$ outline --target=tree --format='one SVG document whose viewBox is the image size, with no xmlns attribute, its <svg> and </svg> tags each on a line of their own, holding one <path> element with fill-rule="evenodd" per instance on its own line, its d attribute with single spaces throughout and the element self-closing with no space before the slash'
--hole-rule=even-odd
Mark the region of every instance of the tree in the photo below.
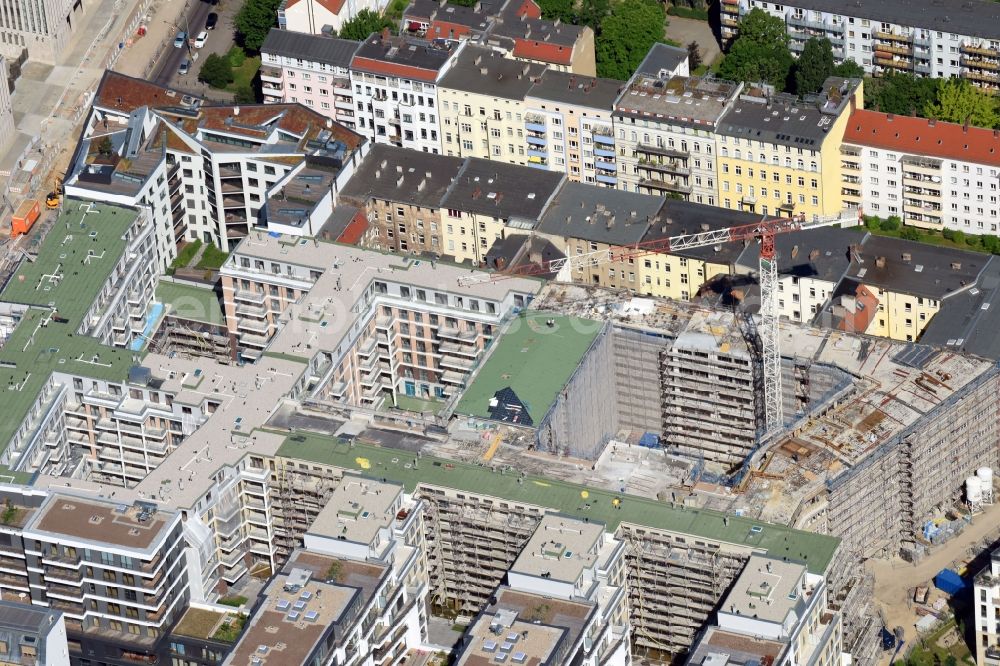
<svg viewBox="0 0 1000 666">
<path fill-rule="evenodd" d="M 597 76 L 623 80 L 627 80 L 639 65 L 653 44 L 663 40 L 665 15 L 662 4 L 655 0 L 623 0 L 615 6 L 614 12 L 603 20 L 596 43 Z"/>
<path fill-rule="evenodd" d="M 785 90 L 793 63 L 793 59 L 788 49 L 788 41 L 784 21 L 767 13 L 760 9 L 754 9 L 740 21 L 738 38 L 733 42 L 729 52 L 719 68 L 719 76 L 724 79 L 753 83 L 762 82 L 770 84 L 778 91 Z"/>
<path fill-rule="evenodd" d="M 844 78 L 863 78 L 865 74 L 863 67 L 859 65 L 852 59 L 848 59 L 840 64 L 835 66 L 832 75 Z"/>
<path fill-rule="evenodd" d="M 608 15 L 611 10 L 610 0 L 581 0 L 578 18 L 579 24 L 589 26 L 598 32 L 604 20 Z"/>
<path fill-rule="evenodd" d="M 259 50 L 269 31 L 276 24 L 276 13 L 281 0 L 246 0 L 234 18 L 234 23 L 238 39 L 246 49 L 255 52 Z"/>
<path fill-rule="evenodd" d="M 214 88 L 222 89 L 234 81 L 234 75 L 228 61 L 225 57 L 213 53 L 207 56 L 202 65 L 198 75 L 198 79 Z"/>
<path fill-rule="evenodd" d="M 829 40 L 825 38 L 820 39 L 813 37 L 807 41 L 795 65 L 794 69 L 796 92 L 799 96 L 819 92 L 827 78 L 833 74 L 835 65 L 833 55 L 832 46 Z"/>
<path fill-rule="evenodd" d="M 902 220 L 897 216 L 891 216 L 881 221 L 880 226 L 881 230 L 891 232 L 899 230 L 902 225 Z"/>
<path fill-rule="evenodd" d="M 936 100 L 938 89 L 943 79 L 918 77 L 904 73 L 888 73 L 881 77 L 865 80 L 865 107 L 899 115 L 920 115 L 928 104 Z"/>
<path fill-rule="evenodd" d="M 104 156 L 110 156 L 113 152 L 113 145 L 110 136 L 105 136 L 97 143 L 97 151 L 99 155 Z"/>
<path fill-rule="evenodd" d="M 342 39 L 355 40 L 365 40 L 373 33 L 381 32 L 385 28 L 392 28 L 393 25 L 389 19 L 369 9 L 366 9 L 361 11 L 352 19 L 344 23 L 342 27 L 339 35 Z"/>
<path fill-rule="evenodd" d="M 935 101 L 926 103 L 923 111 L 925 116 L 946 122 L 965 123 L 980 127 L 995 128 L 1000 120 L 997 110 L 997 103 L 989 94 L 973 86 L 966 79 L 946 79 L 939 87 Z"/>
<path fill-rule="evenodd" d="M 908 226 L 903 228 L 900 232 L 899 236 L 901 239 L 913 241 L 919 241 L 921 237 L 919 230 L 913 227 Z"/>
<path fill-rule="evenodd" d="M 543 18 L 550 20 L 559 20 L 563 23 L 571 24 L 576 22 L 577 18 L 574 0 L 537 0 L 542 13 Z"/>
<path fill-rule="evenodd" d="M 238 104 L 253 104 L 257 103 L 257 96 L 252 86 L 248 85 L 241 85 L 235 89 L 235 102 Z"/>
<path fill-rule="evenodd" d="M 689 62 L 689 67 L 692 71 L 700 67 L 703 63 L 698 42 L 696 41 L 692 41 L 687 45 L 687 49 Z"/>
</svg>

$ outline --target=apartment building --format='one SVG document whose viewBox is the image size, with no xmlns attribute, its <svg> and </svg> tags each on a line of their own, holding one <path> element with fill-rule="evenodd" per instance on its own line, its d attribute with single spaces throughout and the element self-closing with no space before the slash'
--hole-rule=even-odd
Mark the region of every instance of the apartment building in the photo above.
<svg viewBox="0 0 1000 666">
<path fill-rule="evenodd" d="M 589 27 L 569 25 L 543 19 L 540 6 L 533 0 L 487 0 L 468 7 L 434 0 L 413 0 L 404 12 L 402 24 L 409 34 L 435 40 L 461 40 L 474 39 L 502 52 L 516 60 L 540 64 L 554 70 L 574 73 L 586 76 L 596 76 L 596 59 L 593 30 Z"/>
<path fill-rule="evenodd" d="M 277 22 L 280 29 L 298 33 L 327 36 L 340 32 L 344 23 L 354 18 L 361 11 L 372 11 L 380 15 L 388 5 L 388 0 L 282 0 L 277 9 Z"/>
<path fill-rule="evenodd" d="M 53 646 L 52 663 L 57 663 L 68 645 L 69 658 L 75 663 L 84 657 L 119 665 L 156 658 L 171 626 L 184 610 L 188 597 L 180 513 L 149 502 L 124 502 L 66 491 L 46 491 L 10 485 L 0 490 L 8 510 L 15 517 L 3 528 L 0 588 L 5 594 L 31 601 L 33 610 L 61 613 L 65 629 L 51 628 L 69 642 Z M 49 648 L 48 642 L 35 649 Z M 9 650 L 20 644 L 8 644 Z"/>
<path fill-rule="evenodd" d="M 864 242 L 866 235 L 854 230 L 829 227 L 821 227 L 806 231 L 781 234 L 775 237 L 775 244 L 778 278 L 778 293 L 777 298 L 779 315 L 792 321 L 809 323 L 815 319 L 835 292 L 851 263 L 851 248 Z M 749 243 L 736 260 L 735 272 L 755 276 L 759 271 L 759 243 Z"/>
<path fill-rule="evenodd" d="M 60 63 L 78 24 L 83 19 L 84 7 L 82 3 L 69 0 L 34 0 L 20 1 L 8 0 L 0 13 L 0 53 L 15 61 L 26 48 L 31 60 L 51 65 Z"/>
<path fill-rule="evenodd" d="M 996 234 L 998 229 L 998 188 L 1000 176 L 1000 131 L 858 109 L 853 112 L 847 122 L 842 149 L 842 187 L 845 205 L 855 207 L 869 215 L 901 218 L 904 225 L 933 230 L 949 229 L 969 234 Z"/>
<path fill-rule="evenodd" d="M 616 80 L 590 77 L 548 69 L 542 75 L 525 98 L 524 140 L 530 166 L 539 166 L 567 174 L 568 180 L 616 188 L 618 180 L 612 113 L 614 103 L 621 91 L 622 83 Z"/>
<path fill-rule="evenodd" d="M 835 61 L 853 60 L 871 74 L 902 72 L 937 78 L 961 77 L 990 91 L 1000 87 L 996 66 L 1000 59 L 1000 32 L 996 28 L 1000 13 L 992 3 L 975 0 L 956 6 L 943 6 L 931 0 L 920 0 L 914 5 L 901 6 L 885 1 L 846 6 L 827 0 L 797 0 L 793 4 L 756 0 L 724 0 L 721 6 L 722 37 L 726 43 L 738 35 L 738 19 L 756 7 L 785 21 L 792 51 L 800 52 L 810 37 L 825 37 L 832 42 Z"/>
<path fill-rule="evenodd" d="M 826 81 L 820 94 L 803 100 L 784 94 L 775 95 L 758 89 L 744 91 L 720 120 L 717 131 L 719 201 L 723 207 L 768 215 L 804 215 L 808 220 L 839 215 L 845 206 L 841 183 L 841 144 L 850 114 L 863 105 L 861 81 L 832 77 Z"/>
<path fill-rule="evenodd" d="M 721 119 L 734 104 L 742 90 L 742 84 L 676 75 L 678 68 L 669 66 L 678 61 L 670 47 L 660 45 L 652 49 L 615 104 L 614 119 L 620 188 L 630 191 L 669 196 L 710 205 L 722 205 L 716 134 Z"/>
<path fill-rule="evenodd" d="M 986 265 L 992 260 L 989 255 L 950 248 L 931 246 L 916 242 L 869 235 L 853 251 L 849 268 L 832 296 L 835 304 L 843 294 L 855 294 L 860 285 L 874 296 L 878 305 L 876 314 L 863 332 L 896 340 L 915 341 L 940 309 L 943 301 L 963 292 L 974 289 Z"/>
<path fill-rule="evenodd" d="M 754 658 L 780 666 L 791 666 L 795 664 L 816 664 L 820 666 L 833 666 L 841 662 L 843 650 L 841 615 L 828 607 L 827 583 L 823 576 L 810 573 L 804 564 L 755 555 L 750 558 L 717 612 L 716 623 L 708 627 L 693 647 L 686 663 L 693 665 L 725 665 L 745 663 Z"/>
<path fill-rule="evenodd" d="M 228 250 L 258 224 L 260 211 L 273 185 L 311 156 L 337 170 L 339 183 L 345 183 L 367 149 L 365 138 L 300 105 L 206 106 L 198 99 L 109 71 L 105 73 L 64 181 L 65 193 L 111 203 L 148 207 L 153 220 L 160 268 L 164 271 L 176 255 L 178 243 L 198 239 Z"/>
<path fill-rule="evenodd" d="M 419 261 L 339 245 L 331 266 L 330 244 L 303 242 L 290 250 L 278 239 L 263 235 L 239 246 L 221 270 L 229 329 L 239 333 L 243 358 L 258 359 L 264 351 L 300 357 L 309 362 L 309 398 L 323 404 L 375 407 L 415 398 L 443 401 L 455 394 L 513 308 L 523 308 L 540 286 L 534 281 L 518 279 L 462 286 L 458 278 L 469 276 L 469 270 L 432 261 Z M 339 313 L 350 311 L 357 316 L 346 319 Z"/>
<path fill-rule="evenodd" d="M 369 224 L 360 244 L 376 249 L 415 254 L 444 254 L 441 202 L 465 162 L 459 158 L 376 145 L 360 166 L 355 176 L 341 194 L 341 200 L 364 210 Z"/>
<path fill-rule="evenodd" d="M 147 322 L 155 266 L 151 238 L 151 224 L 147 211 L 66 199 L 55 224 L 67 230 L 48 234 L 33 261 L 23 261 L 0 294 L 3 343 L 0 353 L 7 385 L 13 388 L 6 393 L 4 422 L 0 435 L 6 446 L 0 459 L 11 469 L 32 472 L 43 466 L 69 474 L 81 461 L 70 455 L 61 423 L 62 412 L 59 408 L 75 380 L 127 375 L 132 356 L 131 348 L 138 348 Z M 94 250 L 95 243 L 101 243 L 101 251 Z"/>
<path fill-rule="evenodd" d="M 529 160 L 524 142 L 525 97 L 545 70 L 544 66 L 510 59 L 495 50 L 470 44 L 465 47 L 439 85 L 440 120 L 445 154 L 463 157 L 475 157 L 523 165 Z"/>
<path fill-rule="evenodd" d="M 7 62 L 0 52 L 0 151 L 5 152 L 15 137 L 16 131 L 12 107 L 11 91 L 7 84 L 9 72 Z"/>
<path fill-rule="evenodd" d="M 464 45 L 391 35 L 387 29 L 380 34 L 374 34 L 361 43 L 351 60 L 350 75 L 354 91 L 356 130 L 375 142 L 437 154 L 442 152 L 442 140 L 440 135 L 438 83 L 451 67 Z"/>
<path fill-rule="evenodd" d="M 264 103 L 301 104 L 351 129 L 356 129 L 354 97 L 350 76 L 351 61 L 361 42 L 311 34 L 316 31 L 297 31 L 271 28 L 261 47 L 262 66 L 260 72 Z M 299 0 L 296 7 L 313 4 L 312 0 Z"/>
<path fill-rule="evenodd" d="M 995 666 L 1000 660 L 1000 630 L 997 626 L 997 610 L 1000 605 L 1000 552 L 994 550 L 990 555 L 990 561 L 974 578 L 973 600 L 975 627 L 976 662 L 978 666 Z"/>
<path fill-rule="evenodd" d="M 562 174 L 474 158 L 469 158 L 465 163 L 442 201 L 444 254 L 460 262 L 470 262 L 474 265 L 481 265 L 493 244 L 506 236 L 509 230 L 534 227 L 566 179 Z"/>
<path fill-rule="evenodd" d="M 23 664 L 39 663 L 54 666 L 70 666 L 65 622 L 62 613 L 50 608 L 43 609 L 24 603 L 9 601 L 0 601 L 0 659 L 8 663 Z"/>
</svg>

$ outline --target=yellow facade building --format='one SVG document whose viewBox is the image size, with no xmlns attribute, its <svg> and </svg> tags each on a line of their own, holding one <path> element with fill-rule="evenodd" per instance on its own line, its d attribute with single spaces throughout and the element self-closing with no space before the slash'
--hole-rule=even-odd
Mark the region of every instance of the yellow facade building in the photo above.
<svg viewBox="0 0 1000 666">
<path fill-rule="evenodd" d="M 861 81 L 830 77 L 817 97 L 802 100 L 786 94 L 769 95 L 757 89 L 746 90 L 720 121 L 716 131 L 719 192 L 718 200 L 723 207 L 763 215 L 803 215 L 808 219 L 839 215 L 845 206 L 841 192 L 841 145 L 850 113 L 864 104 Z"/>
</svg>

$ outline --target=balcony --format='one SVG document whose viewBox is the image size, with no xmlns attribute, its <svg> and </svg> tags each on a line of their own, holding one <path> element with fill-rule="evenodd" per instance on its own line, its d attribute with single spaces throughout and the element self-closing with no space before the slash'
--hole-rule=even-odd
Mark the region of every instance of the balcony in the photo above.
<svg viewBox="0 0 1000 666">
<path fill-rule="evenodd" d="M 961 75 L 962 77 L 970 80 L 991 83 L 1000 83 L 1000 75 L 987 72 L 971 70 L 966 69 L 962 71 Z"/>
<path fill-rule="evenodd" d="M 961 52 L 975 55 L 992 57 L 996 58 L 1000 58 L 1000 49 L 995 49 L 984 43 L 985 44 L 963 44 L 961 47 Z"/>
<path fill-rule="evenodd" d="M 592 136 L 595 144 L 601 144 L 605 146 L 613 146 L 615 141 L 611 128 L 594 128 Z"/>
<path fill-rule="evenodd" d="M 913 50 L 910 46 L 896 42 L 877 42 L 874 47 L 875 54 L 884 53 L 897 55 L 912 56 Z"/>
<path fill-rule="evenodd" d="M 529 131 L 543 134 L 546 133 L 547 129 L 544 116 L 537 114 L 529 114 L 531 113 L 525 115 L 525 128 Z"/>
<path fill-rule="evenodd" d="M 992 70 L 996 70 L 1000 69 L 1000 61 L 994 59 L 990 59 L 979 57 L 974 57 L 962 56 L 961 61 L 962 66 L 966 67 Z"/>
<path fill-rule="evenodd" d="M 264 66 L 259 70 L 262 83 L 265 82 L 282 84 L 282 71 L 276 68 Z"/>
<path fill-rule="evenodd" d="M 909 43 L 912 41 L 912 35 L 900 35 L 895 33 L 883 31 L 874 31 L 874 37 L 879 40 L 894 41 L 894 42 Z"/>
<path fill-rule="evenodd" d="M 678 180 L 672 179 L 648 178 L 640 178 L 639 183 L 639 187 L 644 187 L 648 189 L 666 192 L 676 192 L 689 194 L 692 191 L 690 186 Z"/>
<path fill-rule="evenodd" d="M 638 144 L 634 150 L 636 158 L 642 155 L 654 155 L 677 159 L 686 161 L 689 157 L 688 153 L 661 146 L 655 146 L 647 144 Z"/>
<path fill-rule="evenodd" d="M 267 295 L 262 291 L 247 290 L 237 289 L 234 296 L 236 301 L 240 301 L 245 303 L 258 304 L 263 304 Z"/>
<path fill-rule="evenodd" d="M 911 62 L 909 59 L 880 57 L 877 54 L 874 60 L 876 64 L 882 67 L 903 71 L 909 71 L 911 68 Z"/>
<path fill-rule="evenodd" d="M 609 171 L 614 173 L 617 172 L 617 166 L 615 162 L 598 159 L 595 162 L 595 167 L 600 170 Z"/>
<path fill-rule="evenodd" d="M 681 175 L 690 175 L 690 169 L 685 164 L 678 160 L 672 160 L 654 159 L 650 160 L 640 159 L 638 167 L 640 171 L 645 170 L 654 172 L 667 173 Z"/>
</svg>

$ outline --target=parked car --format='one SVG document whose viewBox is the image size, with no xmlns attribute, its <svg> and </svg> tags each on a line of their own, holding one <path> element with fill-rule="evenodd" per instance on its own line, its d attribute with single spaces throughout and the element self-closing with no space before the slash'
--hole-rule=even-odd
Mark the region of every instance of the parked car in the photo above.
<svg viewBox="0 0 1000 666">
<path fill-rule="evenodd" d="M 208 14 L 205 26 L 206 30 L 214 30 L 218 22 L 218 14 L 214 12 Z"/>
<path fill-rule="evenodd" d="M 201 31 L 195 39 L 194 46 L 197 49 L 204 47 L 208 37 L 207 31 Z"/>
<path fill-rule="evenodd" d="M 181 48 L 184 46 L 187 39 L 187 33 L 182 31 L 177 34 L 174 41 L 172 45 L 176 48 Z"/>
<path fill-rule="evenodd" d="M 191 64 L 189 60 L 185 59 L 180 64 L 178 71 L 180 75 L 186 75 L 190 70 L 190 66 Z"/>
</svg>

